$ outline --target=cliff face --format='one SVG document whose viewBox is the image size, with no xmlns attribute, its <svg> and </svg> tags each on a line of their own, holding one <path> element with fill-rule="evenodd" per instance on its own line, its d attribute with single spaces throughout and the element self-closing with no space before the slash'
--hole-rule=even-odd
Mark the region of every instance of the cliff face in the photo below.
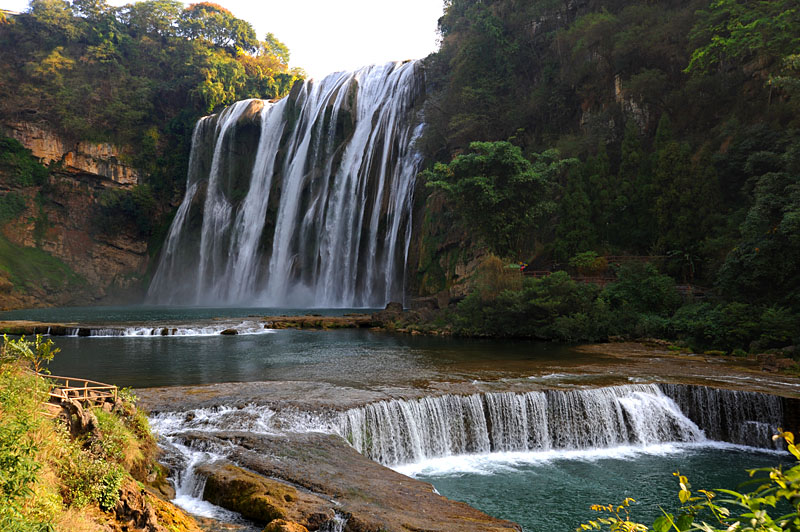
<svg viewBox="0 0 800 532">
<path fill-rule="evenodd" d="M 0 131 L 6 136 L 17 140 L 45 165 L 58 168 L 59 173 L 66 174 L 91 176 L 100 181 L 106 180 L 123 187 L 130 187 L 139 183 L 142 176 L 138 170 L 122 162 L 121 149 L 108 143 L 71 142 L 38 125 L 24 122 L 16 122 L 0 127 Z"/>
<path fill-rule="evenodd" d="M 32 124 L 14 123 L 1 129 L 6 135 L 16 139 L 50 170 L 46 183 L 34 186 L 20 186 L 12 172 L 0 172 L 0 196 L 11 194 L 24 199 L 24 210 L 0 226 L 0 234 L 6 242 L 0 242 L 0 269 L 0 309 L 40 306 L 55 306 L 108 303 L 139 296 L 148 264 L 147 245 L 131 227 L 97 228 L 96 207 L 102 194 L 108 190 L 131 188 L 139 182 L 141 174 L 138 170 L 122 163 L 121 150 L 111 145 L 82 142 L 69 142 L 44 128 Z"/>
</svg>

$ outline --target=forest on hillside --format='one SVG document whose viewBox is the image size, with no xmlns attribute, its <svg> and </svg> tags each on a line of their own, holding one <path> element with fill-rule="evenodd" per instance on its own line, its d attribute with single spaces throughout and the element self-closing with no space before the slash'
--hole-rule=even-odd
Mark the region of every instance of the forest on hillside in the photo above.
<svg viewBox="0 0 800 532">
<path fill-rule="evenodd" d="M 740 2 L 735 0 L 597 1 L 451 0 L 440 22 L 442 49 L 428 59 L 430 85 L 425 117 L 427 128 L 422 147 L 433 164 L 424 174 L 434 198 L 444 198 L 456 225 L 463 227 L 472 240 L 507 261 L 529 262 L 537 269 L 603 270 L 603 256 L 646 256 L 674 281 L 707 287 L 713 300 L 692 306 L 690 327 L 707 318 L 712 321 L 695 332 L 707 346 L 713 337 L 738 336 L 737 347 L 747 347 L 769 323 L 783 322 L 780 344 L 800 337 L 800 91 L 800 11 L 792 1 Z M 476 332 L 511 332 L 510 325 L 498 327 L 496 321 L 520 322 L 526 297 L 512 290 L 517 296 L 498 305 L 500 314 L 516 313 L 517 318 L 489 319 L 490 311 L 472 310 L 467 324 L 495 322 L 492 326 L 465 327 Z M 645 312 L 668 320 L 677 308 L 661 309 L 659 305 Z M 651 328 L 655 334 L 676 335 L 675 322 Z M 587 315 L 586 308 L 575 307 L 554 313 Z"/>
<path fill-rule="evenodd" d="M 32 0 L 26 12 L 0 19 L 0 113 L 5 119 L 43 123 L 66 138 L 85 141 L 112 142 L 126 148 L 129 163 L 148 175 L 140 190 L 116 203 L 134 214 L 134 207 L 145 208 L 152 217 L 154 201 L 166 207 L 182 195 L 193 126 L 200 117 L 244 98 L 276 98 L 286 95 L 295 81 L 305 76 L 301 69 L 289 69 L 290 50 L 271 33 L 259 40 L 250 22 L 239 19 L 222 6 L 204 1 L 187 6 L 176 0 L 146 0 L 115 8 L 103 0 Z"/>
</svg>

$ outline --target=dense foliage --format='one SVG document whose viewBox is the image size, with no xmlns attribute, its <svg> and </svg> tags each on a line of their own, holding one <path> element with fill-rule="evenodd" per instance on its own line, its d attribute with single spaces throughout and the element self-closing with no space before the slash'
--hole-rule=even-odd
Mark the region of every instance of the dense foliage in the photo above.
<svg viewBox="0 0 800 532">
<path fill-rule="evenodd" d="M 682 309 L 677 323 L 662 324 L 666 332 L 740 345 L 756 332 L 741 333 L 736 340 L 723 338 L 715 332 L 723 315 L 735 321 L 742 305 L 760 327 L 771 320 L 800 319 L 800 180 L 800 12 L 793 1 L 747 2 L 720 0 L 537 2 L 454 0 L 447 3 L 440 23 L 442 49 L 427 60 L 431 92 L 425 109 L 428 128 L 422 146 L 432 160 L 440 162 L 427 172 L 449 196 L 449 205 L 473 240 L 510 261 L 525 260 L 540 269 L 561 269 L 585 254 L 659 256 L 662 271 L 679 282 L 713 288 L 714 301 Z M 481 177 L 491 174 L 460 170 L 476 155 L 472 142 L 481 141 L 482 157 L 511 143 L 532 163 L 553 148 L 579 161 L 553 181 L 545 196 L 512 182 L 503 194 L 514 199 L 514 207 L 483 201 L 497 196 Z M 534 242 L 510 239 L 496 228 L 508 229 L 525 212 L 539 212 Z M 649 313 L 672 321 L 672 314 L 648 309 Z M 589 316 L 587 307 L 576 307 L 577 314 Z M 515 296 L 525 300 L 525 288 Z"/>
<path fill-rule="evenodd" d="M 42 370 L 58 351 L 51 341 L 38 336 L 33 340 L 4 338 L 0 350 L 0 530 L 20 532 L 48 532 L 61 529 L 80 530 L 96 529 L 97 525 L 77 513 L 84 507 L 97 507 L 105 511 L 113 510 L 120 498 L 120 490 L 124 483 L 133 483 L 132 473 L 139 481 L 145 481 L 147 476 L 159 476 L 152 461 L 156 447 L 143 413 L 135 409 L 129 396 L 116 403 L 112 412 L 100 411 L 91 414 L 95 420 L 95 429 L 82 434 L 71 434 L 60 420 L 51 421 L 42 414 L 50 385 L 45 378 L 35 375 L 27 369 Z"/>
<path fill-rule="evenodd" d="M 7 120 L 40 121 L 71 139 L 117 143 L 128 148 L 128 162 L 145 171 L 149 187 L 157 200 L 166 203 L 182 192 L 192 129 L 197 119 L 234 101 L 250 97 L 273 98 L 285 95 L 302 72 L 288 68 L 289 52 L 271 33 L 262 41 L 258 40 L 251 25 L 218 5 L 204 2 L 186 6 L 175 0 L 146 0 L 115 8 L 100 0 L 32 0 L 26 13 L 9 17 L 0 26 L 0 112 Z"/>
<path fill-rule="evenodd" d="M 501 255 L 509 255 L 519 251 L 532 251 L 540 224 L 548 218 L 555 208 L 550 191 L 568 165 L 573 161 L 561 160 L 556 150 L 532 155 L 532 160 L 526 159 L 519 148 L 507 142 L 472 142 L 468 153 L 457 156 L 447 165 L 439 163 L 423 174 L 429 187 L 443 191 L 448 199 L 455 205 L 465 224 L 494 252 Z"/>
<path fill-rule="evenodd" d="M 420 326 L 438 329 L 445 329 L 456 335 L 528 338 L 575 343 L 603 341 L 611 337 L 636 338 L 664 338 L 680 342 L 696 352 L 711 350 L 740 354 L 750 350 L 766 350 L 800 341 L 800 321 L 790 308 L 767 304 L 715 301 L 684 301 L 676 288 L 675 281 L 649 264 L 627 264 L 616 268 L 617 281 L 602 288 L 595 284 L 576 281 L 564 270 L 541 278 L 523 277 L 516 271 L 506 268 L 498 258 L 491 256 L 484 260 L 476 276 L 474 291 L 454 308 L 442 313 L 432 322 Z"/>
</svg>

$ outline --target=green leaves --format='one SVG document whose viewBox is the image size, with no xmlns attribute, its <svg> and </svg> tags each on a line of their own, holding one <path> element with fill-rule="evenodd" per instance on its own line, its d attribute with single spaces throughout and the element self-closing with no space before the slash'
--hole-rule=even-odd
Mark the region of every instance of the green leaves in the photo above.
<svg viewBox="0 0 800 532">
<path fill-rule="evenodd" d="M 797 501 L 800 496 L 800 463 L 785 472 L 779 467 L 750 471 L 751 476 L 758 472 L 768 473 L 768 477 L 759 478 L 763 482 L 754 490 L 745 494 L 727 489 L 719 489 L 714 492 L 706 490 L 696 490 L 700 494 L 693 497 L 688 479 L 678 472 L 672 473 L 678 480 L 678 496 L 681 503 L 680 513 L 677 517 L 662 510 L 663 516 L 655 520 L 651 527 L 630 522 L 626 513 L 623 520 L 612 506 L 592 506 L 592 510 L 613 513 L 613 517 L 582 524 L 578 530 L 603 529 L 605 524 L 610 531 L 625 530 L 664 532 L 700 531 L 707 532 L 780 532 L 800 530 L 800 511 Z M 779 429 L 774 439 L 784 438 L 790 452 L 800 461 L 800 452 L 795 445 L 793 434 Z M 780 505 L 793 508 L 790 513 L 776 517 L 769 515 Z M 621 528 L 620 524 L 626 524 L 627 528 Z M 718 497 L 717 493 L 727 497 Z"/>
<path fill-rule="evenodd" d="M 552 192 L 558 178 L 573 161 L 560 159 L 558 152 L 553 149 L 533 156 L 531 160 L 526 159 L 518 146 L 502 142 L 474 142 L 470 144 L 470 153 L 457 156 L 448 165 L 438 164 L 423 173 L 429 187 L 442 191 L 473 234 L 498 255 L 516 257 L 532 251 L 539 226 L 555 209 Z"/>
<path fill-rule="evenodd" d="M 44 339 L 42 335 L 36 334 L 34 341 L 26 340 L 23 335 L 18 340 L 9 339 L 7 335 L 3 335 L 4 342 L 0 354 L 0 364 L 18 361 L 30 366 L 33 371 L 37 373 L 47 372 L 45 367 L 61 349 L 54 347 L 54 343 L 50 338 Z"/>
<path fill-rule="evenodd" d="M 800 24 L 800 10 L 794 0 L 763 0 L 744 2 L 736 0 L 716 0 L 711 3 L 709 11 L 701 12 L 700 21 L 693 30 L 691 36 L 700 45 L 694 50 L 686 72 L 703 72 L 720 64 L 727 59 L 749 61 L 758 58 L 770 62 L 796 52 L 800 43 L 800 35 L 796 32 Z"/>
</svg>

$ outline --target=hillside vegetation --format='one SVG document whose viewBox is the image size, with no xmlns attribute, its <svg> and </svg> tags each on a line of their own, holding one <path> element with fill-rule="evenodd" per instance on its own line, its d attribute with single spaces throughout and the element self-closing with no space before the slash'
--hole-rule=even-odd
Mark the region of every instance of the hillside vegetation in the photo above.
<svg viewBox="0 0 800 532">
<path fill-rule="evenodd" d="M 72 414 L 62 413 L 56 420 L 45 417 L 43 403 L 47 401 L 50 385 L 47 379 L 30 372 L 32 367 L 44 371 L 47 362 L 58 352 L 49 340 L 28 341 L 24 337 L 16 340 L 4 339 L 0 352 L 0 531 L 26 532 L 148 529 L 153 531 L 194 532 L 200 531 L 193 520 L 159 497 L 159 489 L 168 489 L 163 468 L 154 461 L 157 449 L 145 414 L 135 408 L 132 396 L 128 394 L 103 408 L 83 409 L 73 405 Z"/>
<path fill-rule="evenodd" d="M 447 263 L 453 261 L 452 242 L 473 242 L 473 255 L 487 249 L 507 262 L 529 262 L 531 269 L 575 271 L 585 257 L 644 256 L 679 283 L 703 286 L 711 299 L 682 313 L 702 321 L 717 313 L 751 331 L 764 332 L 756 316 L 773 315 L 794 324 L 784 344 L 800 338 L 800 78 L 800 11 L 792 1 L 754 2 L 715 0 L 534 2 L 455 0 L 447 3 L 441 23 L 442 49 L 428 59 L 430 91 L 426 111 L 427 131 L 422 145 L 433 165 L 422 175 L 428 182 L 428 211 L 445 202 L 438 215 L 425 214 L 422 257 L 417 282 L 429 294 L 448 287 Z M 748 350 L 753 334 L 747 334 L 735 345 Z M 517 313 L 516 324 L 522 324 L 532 309 Z M 595 268 L 597 275 L 615 275 L 611 269 Z M 512 301 L 499 306 L 512 310 Z"/>
<path fill-rule="evenodd" d="M 182 194 L 188 160 L 192 129 L 197 119 L 240 99 L 251 98 L 274 98 L 286 95 L 296 79 L 304 77 L 302 70 L 289 68 L 289 49 L 271 33 L 259 40 L 251 25 L 217 4 L 202 2 L 187 7 L 175 0 L 147 0 L 114 8 L 103 0 L 32 0 L 26 12 L 0 20 L 0 113 L 7 120 L 42 122 L 65 137 L 81 141 L 112 142 L 128 148 L 128 163 L 146 172 L 148 189 L 164 205 Z"/>
</svg>

